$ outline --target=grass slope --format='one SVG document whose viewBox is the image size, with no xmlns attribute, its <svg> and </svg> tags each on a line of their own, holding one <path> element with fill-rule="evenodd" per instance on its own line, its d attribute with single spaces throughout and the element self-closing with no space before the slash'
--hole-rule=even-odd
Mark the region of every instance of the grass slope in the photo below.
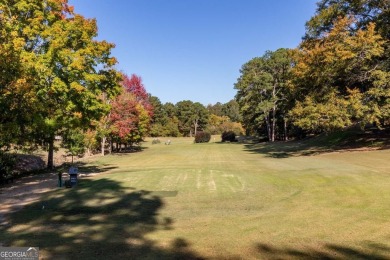
<svg viewBox="0 0 390 260">
<path fill-rule="evenodd" d="M 172 139 L 171 145 L 145 143 L 143 152 L 106 156 L 81 167 L 81 171 L 90 172 L 100 171 L 105 174 L 82 179 L 78 187 L 71 189 L 58 189 L 45 195 L 40 202 L 29 206 L 11 216 L 12 226 L 0 227 L 0 242 L 14 246 L 39 246 L 46 259 L 107 259 L 114 257 L 145 259 L 310 259 L 318 258 L 337 259 L 347 258 L 368 259 L 390 259 L 390 150 L 328 153 L 310 156 L 310 149 L 293 142 L 288 151 L 283 144 L 260 144 L 254 145 L 211 143 L 205 144 L 193 144 L 191 138 Z"/>
</svg>

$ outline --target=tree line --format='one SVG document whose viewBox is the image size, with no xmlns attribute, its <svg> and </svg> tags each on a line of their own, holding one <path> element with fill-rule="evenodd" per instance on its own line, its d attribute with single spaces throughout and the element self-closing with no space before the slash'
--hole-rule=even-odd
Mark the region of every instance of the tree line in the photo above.
<svg viewBox="0 0 390 260">
<path fill-rule="evenodd" d="M 154 108 L 154 113 L 151 126 L 150 135 L 154 137 L 163 136 L 171 136 L 175 137 L 182 136 L 195 136 L 198 130 L 202 131 L 206 131 L 212 134 L 221 134 L 225 131 L 233 131 L 241 135 L 244 131 L 240 121 L 239 109 L 238 104 L 234 99 L 224 104 L 219 102 L 205 106 L 201 103 L 188 100 L 179 101 L 175 104 L 168 102 L 163 105 L 157 97 L 151 96 L 150 100 Z"/>
<path fill-rule="evenodd" d="M 155 137 L 194 137 L 200 130 L 212 134 L 221 134 L 227 131 L 232 131 L 239 135 L 244 133 L 244 129 L 239 121 L 239 109 L 238 104 L 234 99 L 224 104 L 219 102 L 214 105 L 210 104 L 206 106 L 198 102 L 187 100 L 180 101 L 175 104 L 168 102 L 163 104 L 158 97 L 152 95 L 147 93 L 142 81 L 141 77 L 133 74 L 130 79 L 124 74 L 125 80 L 120 83 L 123 88 L 123 92 L 110 101 L 111 109 L 108 114 L 104 116 L 97 122 L 93 128 L 89 128 L 85 134 L 87 138 L 88 142 L 82 141 L 79 146 L 88 148 L 88 151 L 95 151 L 100 150 L 103 156 L 106 151 L 111 152 L 117 152 L 127 148 L 138 148 L 133 146 L 142 142 L 146 136 Z"/>
<path fill-rule="evenodd" d="M 363 128 L 369 124 L 382 128 L 390 124 L 390 5 L 387 0 L 322 0 L 317 3 L 316 13 L 306 24 L 306 34 L 297 48 L 293 49 L 281 48 L 275 51 L 267 51 L 263 56 L 253 58 L 242 66 L 239 77 L 235 85 L 237 91 L 236 100 L 239 105 L 244 126 L 250 133 L 265 134 L 270 141 L 281 140 L 313 133 L 330 132 L 358 124 Z"/>
<path fill-rule="evenodd" d="M 158 98 L 147 92 L 140 76 L 127 74 L 116 69 L 117 59 L 111 55 L 114 44 L 101 40 L 97 40 L 98 30 L 95 19 L 88 19 L 76 13 L 66 0 L 0 0 L 0 172 L 11 167 L 6 163 L 10 149 L 34 150 L 40 146 L 48 150 L 48 168 L 54 168 L 55 137 L 61 137 L 63 146 L 72 154 L 112 151 L 117 151 L 138 143 L 146 136 L 194 136 L 199 130 L 215 134 L 232 131 L 238 134 L 265 134 L 270 141 L 313 133 L 329 132 L 356 124 L 363 126 L 371 124 L 380 128 L 390 125 L 390 25 L 388 0 L 320 0 L 315 14 L 306 24 L 306 34 L 297 48 L 268 51 L 262 56 L 254 58 L 242 66 L 240 75 L 234 87 L 238 91 L 235 100 L 206 106 L 189 100 L 162 104 Z"/>
</svg>

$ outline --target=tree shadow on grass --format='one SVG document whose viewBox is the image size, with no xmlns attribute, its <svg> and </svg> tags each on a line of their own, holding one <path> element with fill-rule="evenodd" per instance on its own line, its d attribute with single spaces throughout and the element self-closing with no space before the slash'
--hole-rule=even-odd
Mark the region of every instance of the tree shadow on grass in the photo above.
<svg viewBox="0 0 390 260">
<path fill-rule="evenodd" d="M 46 193 L 41 200 L 25 207 L 21 210 L 13 213 L 9 217 L 10 224 L 6 226 L 0 226 L 0 242 L 5 246 L 35 246 L 40 248 L 43 257 L 40 259 L 108 259 L 112 258 L 135 259 L 204 259 L 191 250 L 188 242 L 182 238 L 178 238 L 169 245 L 163 248 L 145 236 L 156 230 L 172 230 L 173 219 L 160 217 L 158 212 L 164 205 L 162 199 L 148 191 L 123 188 L 118 182 L 103 178 L 99 179 L 83 179 L 78 186 L 71 189 L 62 189 Z"/>
<path fill-rule="evenodd" d="M 270 143 L 248 144 L 244 144 L 244 150 L 251 153 L 256 153 L 265 155 L 267 157 L 282 159 L 283 158 L 287 158 L 295 156 L 309 156 L 332 151 L 330 148 L 314 146 L 309 147 L 299 142 L 295 141 L 289 142 L 280 142 Z"/>
<path fill-rule="evenodd" d="M 78 162 L 73 165 L 71 164 L 64 164 L 63 166 L 59 167 L 58 171 L 60 171 L 64 173 L 68 173 L 71 166 L 76 166 L 78 169 L 78 173 L 82 175 L 83 176 L 92 176 L 96 174 L 103 173 L 107 172 L 111 170 L 117 169 L 119 167 L 109 164 L 99 165 L 95 165 L 85 162 Z"/>
<path fill-rule="evenodd" d="M 112 152 L 112 154 L 117 155 L 115 156 L 127 155 L 129 154 L 142 152 L 148 149 L 149 149 L 149 147 L 141 146 L 129 146 L 129 147 L 118 149 L 119 150 L 114 149 Z"/>
<path fill-rule="evenodd" d="M 266 142 L 254 144 L 244 144 L 244 150 L 253 153 L 259 153 L 272 158 L 286 158 L 296 156 L 309 156 L 332 152 L 343 152 L 361 150 L 382 150 L 390 148 L 390 129 L 386 129 L 378 133 L 372 133 L 372 131 L 367 131 L 363 132 L 359 130 L 351 130 L 332 133 L 328 135 L 324 134 L 314 137 L 307 138 L 303 140 L 296 141 L 296 140 L 284 142 L 282 141 L 272 143 L 270 142 Z"/>
<path fill-rule="evenodd" d="M 351 246 L 347 246 L 332 244 L 326 244 L 319 249 L 310 248 L 302 249 L 276 247 L 265 243 L 259 243 L 255 246 L 257 251 L 259 259 L 301 259 L 305 260 L 324 259 L 334 260 L 339 259 L 363 259 L 382 260 L 389 259 L 390 255 L 390 247 L 381 244 L 369 243 L 365 243 L 364 246 L 359 248 Z"/>
<path fill-rule="evenodd" d="M 87 161 L 86 162 L 82 161 L 78 161 L 73 164 L 71 163 L 67 163 L 63 164 L 60 168 L 75 166 L 80 167 L 78 168 L 83 169 L 84 172 L 90 171 L 91 172 L 103 172 L 108 171 L 108 170 L 117 168 L 118 167 L 108 163 L 99 165 L 94 165 L 93 162 L 91 163 Z"/>
</svg>

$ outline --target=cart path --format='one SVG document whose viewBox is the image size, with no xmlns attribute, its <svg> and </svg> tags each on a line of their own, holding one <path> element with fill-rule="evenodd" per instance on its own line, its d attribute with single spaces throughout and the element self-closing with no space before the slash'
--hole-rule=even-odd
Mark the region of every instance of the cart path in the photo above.
<svg viewBox="0 0 390 260">
<path fill-rule="evenodd" d="M 57 187 L 58 183 L 58 174 L 54 172 L 52 173 L 47 173 L 23 177 L 15 180 L 13 183 L 0 186 L 0 225 L 10 225 L 9 221 L 6 217 L 11 213 L 21 209 L 26 205 L 31 204 L 40 200 L 44 193 L 51 191 L 55 189 L 60 189 Z M 79 178 L 86 178 L 95 176 L 103 173 L 95 172 L 89 173 L 79 173 Z M 63 181 L 67 178 L 67 174 L 62 177 Z"/>
<path fill-rule="evenodd" d="M 7 225 L 12 224 L 7 221 L 7 215 L 18 210 L 22 208 L 26 205 L 33 203 L 39 200 L 43 194 L 47 192 L 57 188 L 57 184 L 58 176 L 56 173 L 47 173 L 43 174 L 28 176 L 14 180 L 14 182 L 0 187 L 0 225 Z"/>
</svg>

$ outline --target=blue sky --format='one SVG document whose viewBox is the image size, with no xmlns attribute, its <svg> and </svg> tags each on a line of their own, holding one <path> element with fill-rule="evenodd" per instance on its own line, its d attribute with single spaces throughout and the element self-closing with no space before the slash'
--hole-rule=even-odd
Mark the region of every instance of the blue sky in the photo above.
<svg viewBox="0 0 390 260">
<path fill-rule="evenodd" d="M 182 100 L 190 100 L 205 104 L 225 103 L 235 97 L 234 84 L 239 76 L 239 70 L 244 63 L 257 56 L 262 56 L 265 51 L 281 48 L 294 48 L 299 44 L 305 31 L 305 23 L 315 12 L 316 0 L 69 0 L 70 4 L 74 6 L 76 12 L 89 18 L 96 18 L 99 29 L 99 38 L 117 44 L 112 54 L 120 61 L 116 68 L 130 75 L 134 73 L 141 76 L 148 92 L 157 97 L 164 103 L 169 102 L 175 103 Z"/>
</svg>

